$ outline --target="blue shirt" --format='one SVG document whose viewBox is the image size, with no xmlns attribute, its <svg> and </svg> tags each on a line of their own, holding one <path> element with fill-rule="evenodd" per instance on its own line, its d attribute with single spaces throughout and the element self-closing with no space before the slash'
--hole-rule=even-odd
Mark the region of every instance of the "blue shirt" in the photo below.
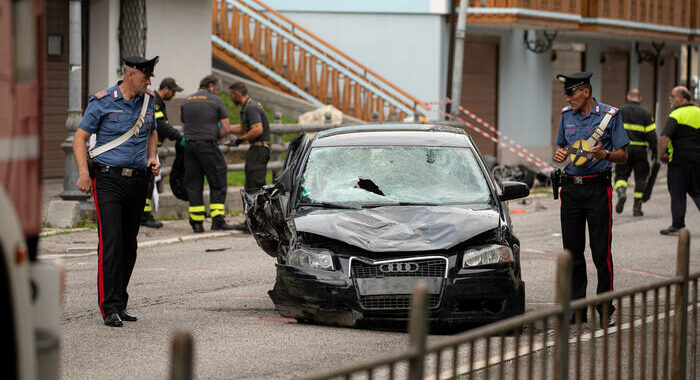
<svg viewBox="0 0 700 380">
<path fill-rule="evenodd" d="M 595 101 L 591 112 L 585 115 L 572 109 L 569 105 L 562 110 L 556 143 L 560 147 L 570 146 L 582 138 L 585 142 L 591 136 L 602 120 L 607 112 L 614 108 L 611 106 Z M 630 141 L 622 122 L 620 114 L 614 109 L 615 113 L 608 124 L 600 140 L 604 150 L 613 151 L 628 145 Z M 581 165 L 577 165 L 569 164 L 565 169 L 566 173 L 572 175 L 586 175 L 598 173 L 608 169 L 613 165 L 609 160 L 598 160 L 592 159 Z"/>
<path fill-rule="evenodd" d="M 96 148 L 117 138 L 127 132 L 135 123 L 141 111 L 144 96 L 140 95 L 129 100 L 124 99 L 118 86 L 120 82 L 90 97 L 84 115 L 78 127 L 91 134 L 96 134 Z M 139 169 L 147 166 L 147 148 L 149 136 L 155 125 L 154 112 L 154 93 L 148 89 L 150 98 L 143 124 L 139 130 L 138 136 L 131 136 L 127 141 L 116 147 L 95 157 L 95 161 L 104 165 Z"/>
</svg>

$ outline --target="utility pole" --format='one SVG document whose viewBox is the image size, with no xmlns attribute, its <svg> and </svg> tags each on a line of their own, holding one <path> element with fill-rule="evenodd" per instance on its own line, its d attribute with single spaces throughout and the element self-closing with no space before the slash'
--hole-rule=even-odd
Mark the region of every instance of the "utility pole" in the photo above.
<svg viewBox="0 0 700 380">
<path fill-rule="evenodd" d="M 87 202 L 89 195 L 82 193 L 77 187 L 77 182 L 79 175 L 72 146 L 73 138 L 82 118 L 82 106 L 81 102 L 82 92 L 82 72 L 81 19 L 82 15 L 81 8 L 81 0 L 71 0 L 69 8 L 69 108 L 66 123 L 66 127 L 68 135 L 65 141 L 61 144 L 61 148 L 65 153 L 64 176 L 63 191 L 59 196 L 64 200 L 74 200 L 81 201 L 81 211 L 92 209 Z"/>
<path fill-rule="evenodd" d="M 468 0 L 460 0 L 457 27 L 455 35 L 455 49 L 453 65 L 452 82 L 452 94 L 451 98 L 452 102 L 451 109 L 451 113 L 456 116 L 460 111 L 461 100 L 462 72 L 464 48 L 466 33 L 466 21 Z"/>
</svg>

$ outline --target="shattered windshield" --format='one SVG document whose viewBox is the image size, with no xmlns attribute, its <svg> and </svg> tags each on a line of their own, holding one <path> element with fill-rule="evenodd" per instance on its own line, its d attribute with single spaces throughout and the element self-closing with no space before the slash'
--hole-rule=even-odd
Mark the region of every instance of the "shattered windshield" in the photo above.
<svg viewBox="0 0 700 380">
<path fill-rule="evenodd" d="M 353 207 L 368 207 L 392 204 L 468 204 L 488 202 L 490 195 L 487 184 L 472 150 L 468 148 L 453 147 L 399 146 L 345 146 L 341 147 L 318 147 L 312 149 L 304 171 L 298 200 L 302 204 L 325 205 L 329 207 L 339 207 L 343 205 Z"/>
</svg>

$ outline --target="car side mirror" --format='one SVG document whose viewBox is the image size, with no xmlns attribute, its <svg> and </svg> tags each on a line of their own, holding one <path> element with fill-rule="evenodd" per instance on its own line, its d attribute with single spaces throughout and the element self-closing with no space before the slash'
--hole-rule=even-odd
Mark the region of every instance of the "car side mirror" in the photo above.
<svg viewBox="0 0 700 380">
<path fill-rule="evenodd" d="M 503 181 L 501 185 L 502 191 L 499 195 L 499 201 L 506 201 L 525 197 L 529 195 L 529 187 L 525 183 L 512 181 Z"/>
</svg>

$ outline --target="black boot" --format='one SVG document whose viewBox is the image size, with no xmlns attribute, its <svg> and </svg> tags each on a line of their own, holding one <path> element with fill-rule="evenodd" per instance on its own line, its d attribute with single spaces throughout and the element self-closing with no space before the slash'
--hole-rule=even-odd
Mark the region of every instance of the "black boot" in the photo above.
<svg viewBox="0 0 700 380">
<path fill-rule="evenodd" d="M 643 216 L 644 214 L 642 211 L 642 199 L 640 198 L 636 198 L 634 199 L 633 212 L 633 216 L 637 217 L 638 216 Z"/>
<path fill-rule="evenodd" d="M 223 215 L 217 215 L 219 216 L 215 216 L 212 220 L 211 230 L 213 231 L 220 230 L 226 231 L 236 229 L 231 225 L 227 224 L 225 220 Z"/>
<path fill-rule="evenodd" d="M 616 190 L 618 197 L 618 201 L 616 205 L 615 211 L 619 214 L 623 212 L 624 206 L 624 204 L 626 200 L 626 188 L 625 186 L 621 186 L 616 189 Z"/>
<path fill-rule="evenodd" d="M 163 226 L 162 222 L 155 220 L 151 212 L 143 212 L 143 213 L 140 220 L 140 225 L 143 226 L 153 228 L 160 228 Z"/>
<path fill-rule="evenodd" d="M 233 228 L 244 233 L 249 234 L 250 234 L 250 232 L 248 226 L 246 222 L 243 222 L 233 225 Z"/>
<path fill-rule="evenodd" d="M 189 222 L 192 228 L 194 233 L 203 233 L 204 231 L 203 224 L 201 221 L 199 222 L 189 219 Z"/>
</svg>

